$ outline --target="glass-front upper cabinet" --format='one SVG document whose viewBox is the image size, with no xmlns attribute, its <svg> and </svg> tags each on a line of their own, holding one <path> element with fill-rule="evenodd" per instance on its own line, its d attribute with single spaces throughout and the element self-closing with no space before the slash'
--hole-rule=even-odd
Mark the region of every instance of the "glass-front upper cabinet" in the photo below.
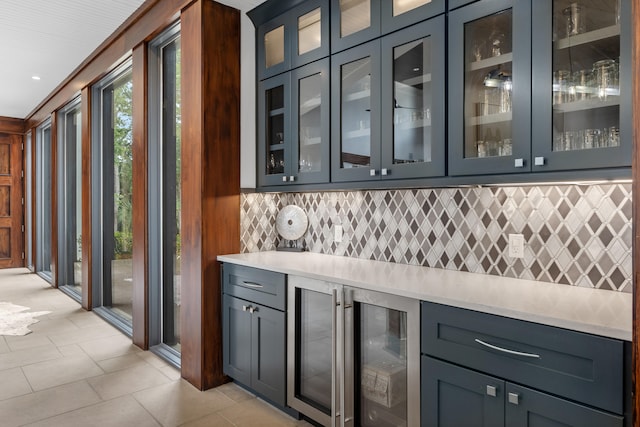
<svg viewBox="0 0 640 427">
<path fill-rule="evenodd" d="M 259 167 L 258 186 L 286 185 L 293 183 L 320 183 L 329 181 L 329 59 L 325 58 L 292 71 L 268 79 L 260 83 L 258 105 L 258 145 Z"/>
<path fill-rule="evenodd" d="M 309 0 L 298 6 L 270 21 L 259 26 L 257 31 L 258 55 L 258 68 L 259 78 L 263 79 L 320 59 L 329 55 L 329 36 L 330 22 L 328 0 Z"/>
<path fill-rule="evenodd" d="M 331 52 L 338 52 L 408 26 L 445 12 L 445 0 L 332 0 L 332 41 Z"/>
<path fill-rule="evenodd" d="M 373 39 L 380 36 L 381 23 L 380 2 L 389 0 L 331 0 L 331 11 L 332 15 L 331 22 L 332 29 L 331 52 L 338 52 L 348 48 Z"/>
<path fill-rule="evenodd" d="M 381 3 L 381 17 L 382 33 L 387 34 L 391 32 L 408 26 L 445 12 L 445 0 L 383 0 Z"/>
<path fill-rule="evenodd" d="M 332 181 L 356 181 L 419 178 L 445 175 L 445 112 L 444 15 L 432 19 L 332 56 Z"/>
<path fill-rule="evenodd" d="M 450 175 L 470 175 L 523 172 L 530 169 L 531 53 L 530 43 L 531 25 L 530 1 L 494 0 L 482 0 L 451 12 L 449 16 L 449 171 Z"/>
<path fill-rule="evenodd" d="M 445 90 L 444 86 L 445 76 L 444 52 L 445 32 L 444 16 L 439 16 L 426 22 L 389 35 L 382 39 L 382 163 L 380 174 L 383 179 L 416 178 L 432 176 L 443 176 L 445 172 Z"/>
<path fill-rule="evenodd" d="M 290 73 L 286 73 L 261 82 L 258 89 L 258 173 L 259 185 L 279 185 L 289 170 L 290 146 L 290 116 L 289 112 L 290 92 Z"/>
<path fill-rule="evenodd" d="M 566 0 L 534 1 L 534 28 L 537 33 L 532 37 L 534 58 L 533 71 L 533 141 L 533 171 L 581 169 L 604 167 L 627 166 L 631 164 L 630 94 L 631 90 L 630 59 L 631 48 L 630 35 L 630 0 L 584 0 L 579 2 Z"/>
<path fill-rule="evenodd" d="M 332 56 L 331 100 L 332 104 L 331 113 L 331 129 L 332 158 L 331 177 L 332 181 L 355 181 L 379 179 L 380 151 L 380 63 L 380 41 L 376 40 Z"/>
</svg>

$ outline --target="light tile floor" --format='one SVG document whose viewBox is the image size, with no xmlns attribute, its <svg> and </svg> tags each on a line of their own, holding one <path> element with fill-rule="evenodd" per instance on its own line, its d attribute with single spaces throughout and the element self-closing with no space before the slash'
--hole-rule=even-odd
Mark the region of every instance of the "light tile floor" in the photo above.
<svg viewBox="0 0 640 427">
<path fill-rule="evenodd" d="M 234 384 L 228 384 L 202 393 L 182 379 L 178 371 L 150 352 L 142 351 L 131 344 L 131 340 L 93 313 L 82 310 L 75 301 L 25 269 L 0 270 L 0 300 L 29 307 L 31 311 L 52 311 L 47 315 L 39 317 L 40 322 L 30 326 L 32 333 L 25 336 L 0 336 L 0 425 L 4 427 L 21 426 L 115 426 L 119 427 L 174 426 L 202 427 L 207 426 L 283 426 L 310 425 L 303 421 L 297 421 L 262 401 Z"/>
</svg>

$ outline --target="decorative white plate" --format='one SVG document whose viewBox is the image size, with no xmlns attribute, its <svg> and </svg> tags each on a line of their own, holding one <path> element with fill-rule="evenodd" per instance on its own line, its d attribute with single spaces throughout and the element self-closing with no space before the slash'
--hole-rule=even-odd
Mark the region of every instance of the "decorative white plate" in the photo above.
<svg viewBox="0 0 640 427">
<path fill-rule="evenodd" d="M 303 236 L 307 229 L 308 225 L 308 219 L 303 209 L 295 205 L 288 205 L 281 209 L 276 218 L 276 230 L 281 237 L 287 240 L 296 240 Z"/>
</svg>

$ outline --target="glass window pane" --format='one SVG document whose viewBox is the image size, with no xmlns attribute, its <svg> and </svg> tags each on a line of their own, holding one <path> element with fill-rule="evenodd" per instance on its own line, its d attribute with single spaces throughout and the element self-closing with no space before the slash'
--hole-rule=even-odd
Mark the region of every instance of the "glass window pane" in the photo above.
<svg viewBox="0 0 640 427">
<path fill-rule="evenodd" d="M 36 203 L 37 237 L 36 248 L 37 252 L 36 265 L 36 271 L 42 273 L 44 277 L 50 280 L 52 271 L 51 260 L 52 231 L 51 226 L 51 185 L 52 179 L 51 156 L 51 125 L 47 124 L 37 130 L 37 136 L 36 143 L 37 147 L 36 156 Z"/>
<path fill-rule="evenodd" d="M 341 16 L 340 20 L 341 26 L 341 37 L 345 37 L 370 27 L 371 25 L 371 0 L 340 0 L 340 10 Z"/>
<path fill-rule="evenodd" d="M 106 159 L 108 167 L 104 170 L 104 175 L 111 174 L 105 181 L 111 181 L 111 188 L 105 188 L 105 192 L 110 191 L 112 195 L 105 194 L 105 220 L 103 224 L 105 228 L 105 252 L 110 258 L 110 279 L 104 289 L 103 305 L 111 308 L 114 312 L 128 321 L 131 321 L 132 311 L 132 287 L 133 283 L 132 254 L 133 245 L 132 236 L 132 93 L 132 89 L 131 70 L 113 84 L 110 89 L 112 100 L 109 106 L 112 112 L 112 141 L 105 141 L 105 144 L 113 144 L 111 157 Z M 107 222 L 112 230 L 112 234 L 106 234 Z"/>
<path fill-rule="evenodd" d="M 321 9 L 318 8 L 298 18 L 298 56 L 321 47 Z"/>
<path fill-rule="evenodd" d="M 59 122 L 62 128 L 60 132 L 59 150 L 60 186 L 59 193 L 59 250 L 60 286 L 65 286 L 80 297 L 82 289 L 82 172 L 81 115 L 80 104 L 77 104 L 70 109 L 62 112 Z"/>
<path fill-rule="evenodd" d="M 393 0 L 393 16 L 397 16 L 404 13 L 426 4 L 431 3 L 431 0 Z"/>
<path fill-rule="evenodd" d="M 320 73 L 304 78 L 299 81 L 299 130 L 299 151 L 298 168 L 299 172 L 316 172 L 321 170 L 321 148 L 322 144 L 321 135 L 321 126 L 322 82 Z"/>
<path fill-rule="evenodd" d="M 393 164 L 404 163 L 431 162 L 431 109 L 432 105 L 431 92 L 431 67 L 430 60 L 431 41 L 429 37 L 394 48 L 394 63 L 393 67 L 394 81 L 394 155 Z"/>
<path fill-rule="evenodd" d="M 370 110 L 371 106 L 371 58 L 367 57 L 341 66 L 341 168 L 367 167 L 370 165 L 371 147 L 371 114 Z"/>
<path fill-rule="evenodd" d="M 465 79 L 464 83 L 465 147 L 464 153 L 466 158 L 508 156 L 512 155 L 512 104 L 511 100 L 512 90 L 512 12 L 511 9 L 465 24 Z"/>
<path fill-rule="evenodd" d="M 163 248 L 162 265 L 162 342 L 180 352 L 180 297 L 181 293 L 180 254 L 181 243 L 180 239 L 181 187 L 181 137 L 180 58 L 181 54 L 180 39 L 178 38 L 165 46 L 162 50 L 162 108 L 162 156 L 163 160 L 162 173 L 163 198 L 162 203 L 162 244 Z"/>
<path fill-rule="evenodd" d="M 619 117 L 620 111 L 619 62 L 620 50 L 619 1 L 582 3 L 555 0 L 553 8 L 554 47 L 553 56 L 553 75 L 549 76 L 552 80 L 553 126 L 552 147 L 554 151 L 563 151 L 593 149 L 620 146 Z"/>
<path fill-rule="evenodd" d="M 265 54 L 265 67 L 269 68 L 280 63 L 284 62 L 285 51 L 284 46 L 284 26 L 280 26 L 265 34 L 264 38 Z"/>
</svg>

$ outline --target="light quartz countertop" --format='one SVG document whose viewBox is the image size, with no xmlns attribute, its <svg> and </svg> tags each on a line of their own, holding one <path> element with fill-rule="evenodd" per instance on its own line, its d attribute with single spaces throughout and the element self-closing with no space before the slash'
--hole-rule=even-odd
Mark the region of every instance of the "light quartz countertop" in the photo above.
<svg viewBox="0 0 640 427">
<path fill-rule="evenodd" d="M 269 251 L 253 253 L 217 256 L 219 261 L 310 278 L 464 308 L 497 315 L 628 341 L 632 340 L 632 294 L 626 293 L 519 279 L 362 259 L 305 252 L 299 253 Z"/>
</svg>

